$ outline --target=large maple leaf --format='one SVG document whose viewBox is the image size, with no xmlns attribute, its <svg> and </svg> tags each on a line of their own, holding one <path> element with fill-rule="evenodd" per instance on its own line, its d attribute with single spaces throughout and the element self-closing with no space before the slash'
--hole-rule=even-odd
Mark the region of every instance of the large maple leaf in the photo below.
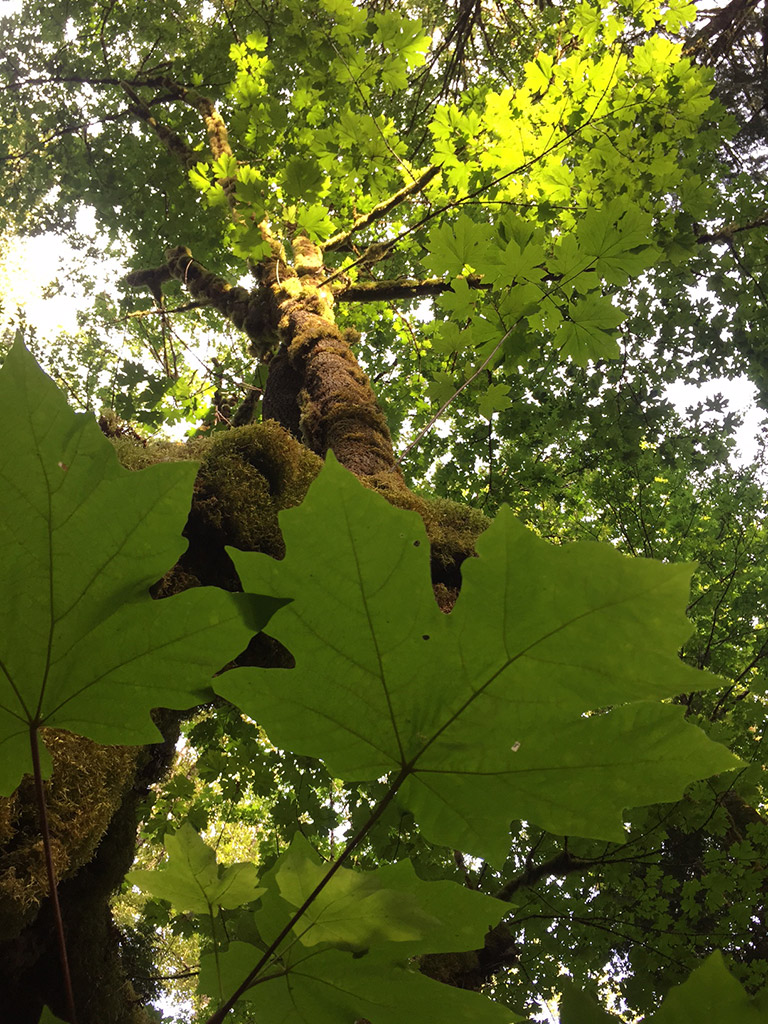
<svg viewBox="0 0 768 1024">
<path fill-rule="evenodd" d="M 444 615 L 435 604 L 429 576 L 429 546 L 422 522 L 415 514 L 394 509 L 330 459 L 300 507 L 280 514 L 288 553 L 281 562 L 255 554 L 231 551 L 246 590 L 297 597 L 274 617 L 269 632 L 294 652 L 296 667 L 282 670 L 237 669 L 215 680 L 216 690 L 263 724 L 274 744 L 323 759 L 334 777 L 362 781 L 390 775 L 401 803 L 413 811 L 427 838 L 501 862 L 506 853 L 509 821 L 527 818 L 552 832 L 621 841 L 623 808 L 677 799 L 690 781 L 736 767 L 738 759 L 683 719 L 683 709 L 659 699 L 720 684 L 718 678 L 691 670 L 678 659 L 678 649 L 691 630 L 685 614 L 691 567 L 623 557 L 609 546 L 583 543 L 556 546 L 539 539 L 503 510 L 477 543 L 478 556 L 463 563 L 463 588 L 452 614 Z"/>
</svg>

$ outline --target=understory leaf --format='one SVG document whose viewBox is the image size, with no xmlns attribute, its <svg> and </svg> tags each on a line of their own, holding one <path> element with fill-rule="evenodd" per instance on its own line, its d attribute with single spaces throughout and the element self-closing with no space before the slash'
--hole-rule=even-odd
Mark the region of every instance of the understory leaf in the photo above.
<svg viewBox="0 0 768 1024">
<path fill-rule="evenodd" d="M 258 871 L 253 863 L 234 864 L 225 868 L 217 864 L 215 853 L 187 821 L 177 832 L 165 836 L 164 843 L 169 858 L 163 866 L 150 870 L 132 870 L 126 876 L 126 880 L 154 897 L 169 901 L 177 911 L 216 916 L 220 908 L 231 909 L 250 903 L 266 891 L 258 886 Z"/>
<path fill-rule="evenodd" d="M 411 1020 L 426 1024 L 508 1024 L 521 1019 L 507 1008 L 469 991 L 442 984 L 409 969 L 396 960 L 369 955 L 360 957 L 331 948 L 308 950 L 296 945 L 291 961 L 245 992 L 241 999 L 256 1006 L 259 1018 L 271 1024 L 339 1024 L 340 1020 L 369 1020 L 381 1024 L 400 1024 Z M 234 941 L 227 951 L 218 955 L 223 992 L 233 991 L 254 964 L 254 946 Z M 216 958 L 210 954 L 202 958 L 200 986 L 202 991 L 217 995 Z"/>
<path fill-rule="evenodd" d="M 649 1024 L 699 1024 L 703 1021 L 709 1021 L 713 1024 L 766 1024 L 768 1020 L 768 989 L 764 989 L 753 997 L 748 996 L 741 984 L 726 968 L 721 951 L 714 951 L 703 964 L 694 971 L 684 983 L 671 989 L 659 1009 L 650 1019 Z"/>
<path fill-rule="evenodd" d="M 766 1024 L 768 1020 L 768 990 L 764 989 L 753 997 L 749 996 L 736 978 L 727 970 L 721 951 L 715 951 L 682 984 L 672 988 L 657 1011 L 645 1019 L 646 1024 L 701 1024 L 706 1021 L 716 1024 Z M 616 1024 L 619 1018 L 605 1010 L 586 994 L 569 985 L 565 987 L 560 1007 L 561 1024 Z"/>
<path fill-rule="evenodd" d="M 411 862 L 407 860 L 366 872 L 340 868 L 313 900 L 294 930 L 304 945 L 314 946 L 322 942 L 340 944 L 352 949 L 367 951 L 370 946 L 386 943 L 414 943 L 411 953 L 460 951 L 481 943 L 487 930 L 496 924 L 509 909 L 509 905 L 449 882 L 423 882 L 416 876 Z M 282 900 L 292 908 L 300 908 L 328 873 L 328 868 L 302 836 L 298 833 L 272 873 Z"/>
<path fill-rule="evenodd" d="M 408 967 L 410 958 L 430 952 L 459 952 L 483 947 L 484 936 L 509 910 L 509 905 L 449 881 L 425 882 L 417 877 L 410 860 L 364 872 L 338 868 L 308 907 L 308 899 L 330 870 L 300 835 L 262 881 L 269 890 L 254 918 L 265 947 L 284 929 L 299 908 L 307 908 L 244 998 L 255 1003 L 264 1022 L 320 1022 L 336 1024 L 342 1019 L 368 1019 L 385 1024 L 401 1024 L 402 1020 L 477 1022 L 481 1024 L 507 1024 L 517 1019 L 511 1011 L 478 995 L 438 983 Z M 203 957 L 200 990 L 211 995 L 233 991 L 259 960 L 260 950 L 251 944 L 232 942 L 227 950 Z"/>
<path fill-rule="evenodd" d="M 67 1024 L 62 1019 L 54 1015 L 48 1006 L 44 1006 L 38 1024 Z"/>
</svg>

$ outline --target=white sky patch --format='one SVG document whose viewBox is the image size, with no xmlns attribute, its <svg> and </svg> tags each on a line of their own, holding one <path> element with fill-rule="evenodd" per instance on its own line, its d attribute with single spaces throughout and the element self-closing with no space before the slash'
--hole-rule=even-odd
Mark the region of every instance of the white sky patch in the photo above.
<svg viewBox="0 0 768 1024">
<path fill-rule="evenodd" d="M 191 1000 L 182 998 L 175 998 L 170 995 L 165 995 L 154 1001 L 152 1005 L 166 1016 L 175 1021 L 189 1020 L 194 1012 L 194 1007 Z"/>
<path fill-rule="evenodd" d="M 61 332 L 74 334 L 78 331 L 77 314 L 87 300 L 84 290 L 74 285 L 67 272 L 68 264 L 77 262 L 82 267 L 82 256 L 54 234 L 44 234 L 39 236 L 9 238 L 0 248 L 0 327 L 5 326 L 16 311 L 23 311 L 27 321 L 42 338 L 52 338 Z M 125 272 L 118 260 L 104 258 L 84 268 L 94 277 L 97 290 L 105 288 Z M 76 228 L 83 236 L 98 244 L 99 240 L 95 210 L 85 205 L 79 208 L 75 217 Z M 55 282 L 60 283 L 64 291 L 57 292 Z"/>
<path fill-rule="evenodd" d="M 78 304 L 74 297 L 63 295 L 43 296 L 46 290 L 59 276 L 63 254 L 63 248 L 60 242 L 50 236 L 39 236 L 34 238 L 12 239 L 6 244 L 0 271 L 0 300 L 2 307 L 0 318 L 4 321 L 18 310 L 22 310 L 30 324 L 44 337 L 54 335 L 60 331 L 74 332 L 78 329 L 76 316 Z"/>
<path fill-rule="evenodd" d="M 720 394 L 726 399 L 731 410 L 740 414 L 743 418 L 743 423 L 735 433 L 738 448 L 730 460 L 735 467 L 747 466 L 754 462 L 758 448 L 758 436 L 766 431 L 765 425 L 768 414 L 756 405 L 757 389 L 745 376 L 734 380 L 716 378 L 700 384 L 677 381 L 667 386 L 666 393 L 680 415 L 685 416 L 686 410 Z"/>
</svg>

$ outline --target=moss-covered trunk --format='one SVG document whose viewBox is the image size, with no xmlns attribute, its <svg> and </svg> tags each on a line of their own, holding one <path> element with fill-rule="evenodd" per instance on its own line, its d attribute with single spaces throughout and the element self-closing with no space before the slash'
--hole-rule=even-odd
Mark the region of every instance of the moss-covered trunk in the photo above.
<svg viewBox="0 0 768 1024">
<path fill-rule="evenodd" d="M 401 480 L 395 461 L 389 429 L 370 384 L 350 346 L 356 339 L 355 331 L 341 331 L 335 323 L 332 290 L 323 284 L 323 262 L 321 249 L 307 238 L 299 237 L 293 241 L 294 263 L 289 266 L 279 252 L 255 269 L 259 284 L 252 292 L 232 287 L 197 263 L 186 248 L 178 248 L 167 253 L 169 274 L 182 282 L 196 299 L 206 300 L 246 331 L 256 354 L 272 356 L 263 405 L 263 418 L 276 420 L 322 458 L 331 449 L 339 462 L 360 476 L 389 473 Z M 277 353 L 270 351 L 277 342 Z"/>
</svg>

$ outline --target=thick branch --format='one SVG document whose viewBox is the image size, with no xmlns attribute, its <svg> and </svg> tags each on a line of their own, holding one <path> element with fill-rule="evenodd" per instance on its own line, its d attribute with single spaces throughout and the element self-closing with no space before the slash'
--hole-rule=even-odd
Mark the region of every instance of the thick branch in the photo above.
<svg viewBox="0 0 768 1024">
<path fill-rule="evenodd" d="M 275 340 L 270 328 L 270 311 L 267 304 L 268 299 L 260 288 L 250 291 L 240 286 L 232 286 L 226 280 L 211 272 L 194 259 L 186 247 L 180 246 L 166 251 L 167 269 L 168 275 L 180 281 L 188 290 L 196 302 L 211 306 L 230 320 L 250 338 L 255 355 L 264 356 L 272 347 Z"/>
<path fill-rule="evenodd" d="M 211 100 L 200 93 L 195 89 L 180 85 L 163 78 L 162 83 L 168 91 L 170 97 L 178 99 L 195 109 L 201 116 L 207 129 L 209 145 L 213 157 L 217 159 L 224 155 L 232 155 L 226 124 Z M 129 82 L 123 81 L 119 83 L 132 102 L 134 111 L 158 136 L 169 151 L 178 159 L 187 170 L 195 166 L 200 159 L 200 154 L 195 152 L 183 139 L 155 117 L 150 106 L 135 90 Z"/>
<path fill-rule="evenodd" d="M 364 302 L 404 300 L 437 296 L 452 290 L 452 281 L 436 277 L 427 279 L 405 278 L 366 282 L 355 282 L 333 291 L 336 302 Z M 713 232 L 703 232 L 696 235 L 696 241 L 701 244 L 733 241 L 734 236 L 739 233 L 763 227 L 768 227 L 768 214 L 743 224 L 729 224 Z M 463 278 L 471 289 L 482 290 L 489 290 L 493 287 L 490 282 L 484 281 L 480 275 L 470 275 Z M 546 280 L 557 280 L 559 275 L 546 274 Z"/>
<path fill-rule="evenodd" d="M 363 302 L 401 300 L 436 296 L 451 290 L 451 281 L 440 278 L 419 279 L 404 278 L 369 282 L 358 282 L 347 286 L 334 294 L 337 302 Z M 492 285 L 488 282 L 484 282 L 478 275 L 471 275 L 464 278 L 470 288 L 489 291 Z"/>
<path fill-rule="evenodd" d="M 170 88 L 180 99 L 199 113 L 203 120 L 207 129 L 210 149 L 215 159 L 219 158 L 223 155 L 233 155 L 228 139 L 228 132 L 225 122 L 210 99 L 204 96 L 195 89 L 177 85 L 170 84 Z"/>
<path fill-rule="evenodd" d="M 509 901 L 519 889 L 532 886 L 541 880 L 553 876 L 563 877 L 571 873 L 582 870 L 596 862 L 576 857 L 567 850 L 563 850 L 558 854 L 543 863 L 529 866 L 523 874 L 509 881 L 494 895 L 499 899 Z"/>
<path fill-rule="evenodd" d="M 709 63 L 713 63 L 726 54 L 740 34 L 743 26 L 752 12 L 758 5 L 761 0 L 732 0 L 727 5 L 718 11 L 695 36 L 692 44 L 687 51 L 692 54 L 702 54 Z"/>
<path fill-rule="evenodd" d="M 410 196 L 423 190 L 426 186 L 440 171 L 440 166 L 433 165 L 428 168 L 411 183 L 407 185 L 392 196 L 377 205 L 368 213 L 357 218 L 347 231 L 340 232 L 330 238 L 323 246 L 324 251 L 342 250 L 349 248 L 349 243 L 352 236 L 384 217 L 394 208 Z"/>
<path fill-rule="evenodd" d="M 207 307 L 211 304 L 207 299 L 196 301 L 192 301 L 173 308 L 156 307 L 142 310 L 138 310 L 127 314 L 126 319 L 137 318 L 160 314 L 166 316 L 174 314 Z"/>
<path fill-rule="evenodd" d="M 701 244 L 713 242 L 727 242 L 732 241 L 735 235 L 742 232 L 768 226 L 768 214 L 764 216 L 743 224 L 732 224 L 726 225 L 714 232 L 697 234 L 696 241 Z"/>
<path fill-rule="evenodd" d="M 342 465 L 358 475 L 384 474 L 397 486 L 402 485 L 402 477 L 395 463 L 391 437 L 385 415 L 379 407 L 369 381 L 357 362 L 351 349 L 356 332 L 341 332 L 334 322 L 332 291 L 323 284 L 322 251 L 307 238 L 299 237 L 293 240 L 295 277 L 279 281 L 272 273 L 277 264 L 272 264 L 264 283 L 269 285 L 273 304 L 273 323 L 278 325 L 282 348 L 274 362 L 282 376 L 279 380 L 273 376 L 271 366 L 266 391 L 270 392 L 274 385 L 286 384 L 298 411 L 298 424 L 302 440 L 312 451 L 324 457 L 330 449 Z"/>
<path fill-rule="evenodd" d="M 186 170 L 192 169 L 199 160 L 199 156 L 182 138 L 154 116 L 150 107 L 127 82 L 119 83 L 132 102 L 132 109 L 156 134 L 170 154 L 178 160 Z"/>
</svg>

